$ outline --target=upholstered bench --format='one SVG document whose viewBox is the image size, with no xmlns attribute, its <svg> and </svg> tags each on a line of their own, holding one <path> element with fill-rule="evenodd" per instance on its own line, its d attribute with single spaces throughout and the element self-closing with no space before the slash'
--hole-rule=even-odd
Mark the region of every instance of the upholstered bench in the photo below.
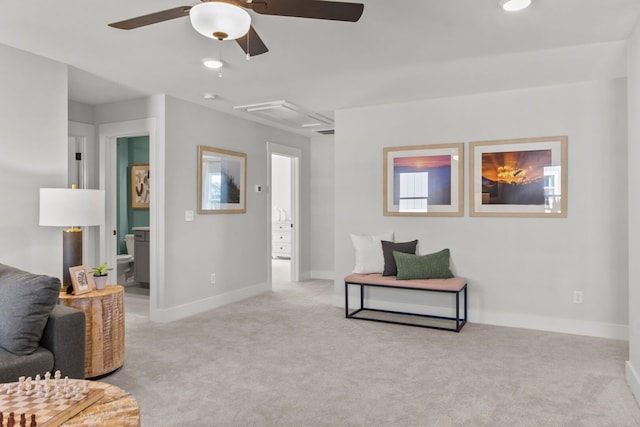
<svg viewBox="0 0 640 427">
<path fill-rule="evenodd" d="M 458 277 L 443 279 L 421 279 L 397 280 L 395 276 L 384 276 L 380 274 L 354 274 L 345 277 L 345 317 L 356 319 L 423 327 L 459 332 L 467 321 L 467 285 L 465 279 Z M 406 289 L 455 295 L 455 317 L 449 317 L 378 309 L 365 306 L 364 287 L 375 287 L 401 289 Z M 390 313 L 397 315 L 415 316 L 440 320 L 431 324 L 415 323 L 377 317 L 359 317 L 355 315 L 364 312 Z M 349 285 L 360 286 L 360 308 L 350 312 L 349 303 Z M 444 326 L 449 322 L 451 327 Z"/>
</svg>

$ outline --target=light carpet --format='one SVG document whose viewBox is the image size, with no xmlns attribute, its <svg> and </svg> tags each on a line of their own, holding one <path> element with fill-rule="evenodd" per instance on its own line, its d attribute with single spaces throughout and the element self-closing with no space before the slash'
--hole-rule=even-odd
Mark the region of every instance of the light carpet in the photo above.
<svg viewBox="0 0 640 427">
<path fill-rule="evenodd" d="M 469 323 L 458 333 L 343 318 L 344 311 L 331 305 L 333 285 L 328 281 L 274 284 L 274 291 L 166 325 L 147 320 L 148 300 L 138 295 L 126 295 L 126 354 L 124 367 L 102 380 L 129 390 L 140 404 L 142 426 L 640 426 L 640 410 L 624 379 L 624 365 L 629 353 L 627 342 Z"/>
</svg>

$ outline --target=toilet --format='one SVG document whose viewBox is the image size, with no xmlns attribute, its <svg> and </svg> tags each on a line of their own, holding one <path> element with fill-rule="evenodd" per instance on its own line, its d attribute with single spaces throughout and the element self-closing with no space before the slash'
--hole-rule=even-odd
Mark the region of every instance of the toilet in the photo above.
<svg viewBox="0 0 640 427">
<path fill-rule="evenodd" d="M 127 254 L 117 255 L 117 284 L 126 284 L 133 281 L 133 273 L 134 251 L 134 234 L 125 234 L 125 241 L 127 250 Z"/>
</svg>

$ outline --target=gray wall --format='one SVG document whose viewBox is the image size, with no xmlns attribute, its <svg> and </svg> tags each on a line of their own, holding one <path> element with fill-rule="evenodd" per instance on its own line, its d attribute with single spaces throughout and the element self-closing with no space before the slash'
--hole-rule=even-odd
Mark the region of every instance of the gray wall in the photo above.
<svg viewBox="0 0 640 427">
<path fill-rule="evenodd" d="M 0 94 L 0 195 L 2 203 L 0 210 L 0 262 L 38 273 L 61 277 L 62 271 L 62 227 L 39 227 L 39 188 L 65 188 L 67 183 L 67 67 L 59 63 L 2 45 L 0 45 Z"/>
<path fill-rule="evenodd" d="M 311 241 L 311 277 L 316 278 L 334 280 L 334 208 L 334 135 L 312 137 L 311 144 Z"/>
<path fill-rule="evenodd" d="M 336 112 L 335 173 L 335 263 L 336 274 L 334 302 L 343 305 L 343 279 L 354 267 L 354 251 L 349 238 L 350 233 L 377 234 L 393 230 L 397 241 L 419 240 L 419 253 L 429 253 L 450 247 L 455 271 L 469 280 L 470 321 L 627 339 L 628 330 L 627 245 L 626 78 L 598 81 L 380 106 Z M 382 216 L 382 147 L 395 146 L 465 142 L 465 188 L 468 182 L 468 141 L 568 135 L 568 217 L 564 219 L 508 218 L 469 218 L 467 188 L 464 196 L 466 216 L 461 218 L 388 217 Z M 399 306 L 413 304 L 412 295 L 378 294 L 380 300 Z M 573 290 L 584 291 L 584 304 L 573 304 Z M 429 305 L 433 298 L 415 303 Z"/>
<path fill-rule="evenodd" d="M 301 272 L 309 271 L 309 139 L 218 112 L 168 96 L 166 107 L 166 168 L 165 172 L 166 278 L 165 298 L 168 304 L 175 306 L 239 291 L 243 288 L 266 286 L 268 265 L 270 261 L 269 224 L 266 216 L 270 210 L 266 192 L 254 193 L 255 184 L 267 185 L 267 141 L 300 148 L 302 152 L 301 240 L 306 246 L 302 248 Z M 247 153 L 247 212 L 243 214 L 211 214 L 197 215 L 194 222 L 184 222 L 184 210 L 197 210 L 197 148 L 198 144 Z M 216 273 L 216 286 L 210 284 L 210 273 Z"/>
<path fill-rule="evenodd" d="M 164 233 L 161 249 L 164 260 L 156 287 L 151 293 L 161 296 L 151 302 L 158 305 L 152 309 L 152 316 L 157 320 L 168 320 L 185 316 L 263 291 L 268 289 L 268 264 L 270 257 L 267 193 L 254 193 L 254 184 L 267 185 L 267 141 L 296 147 L 302 150 L 302 177 L 301 223 L 302 242 L 300 266 L 301 273 L 307 276 L 310 268 L 309 247 L 310 224 L 309 217 L 309 161 L 309 139 L 225 114 L 171 97 L 156 96 L 124 102 L 90 107 L 74 104 L 71 110 L 76 120 L 90 116 L 91 109 L 97 125 L 154 117 L 158 119 L 157 146 L 164 151 L 164 168 L 157 164 L 158 178 L 164 181 L 164 206 L 161 214 L 164 224 Z M 247 214 L 196 215 L 194 222 L 184 222 L 185 210 L 197 211 L 197 145 L 204 145 L 247 153 Z M 216 285 L 210 283 L 210 273 L 216 273 Z"/>
</svg>

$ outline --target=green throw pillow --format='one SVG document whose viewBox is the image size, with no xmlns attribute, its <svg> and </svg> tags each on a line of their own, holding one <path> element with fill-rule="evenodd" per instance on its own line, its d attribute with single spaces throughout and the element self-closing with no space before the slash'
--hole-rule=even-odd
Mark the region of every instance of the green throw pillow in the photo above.
<svg viewBox="0 0 640 427">
<path fill-rule="evenodd" d="M 448 248 L 435 253 L 421 256 L 394 251 L 393 253 L 396 263 L 398 272 L 396 277 L 398 280 L 421 279 L 450 278 L 454 277 L 449 267 L 450 252 Z"/>
</svg>

